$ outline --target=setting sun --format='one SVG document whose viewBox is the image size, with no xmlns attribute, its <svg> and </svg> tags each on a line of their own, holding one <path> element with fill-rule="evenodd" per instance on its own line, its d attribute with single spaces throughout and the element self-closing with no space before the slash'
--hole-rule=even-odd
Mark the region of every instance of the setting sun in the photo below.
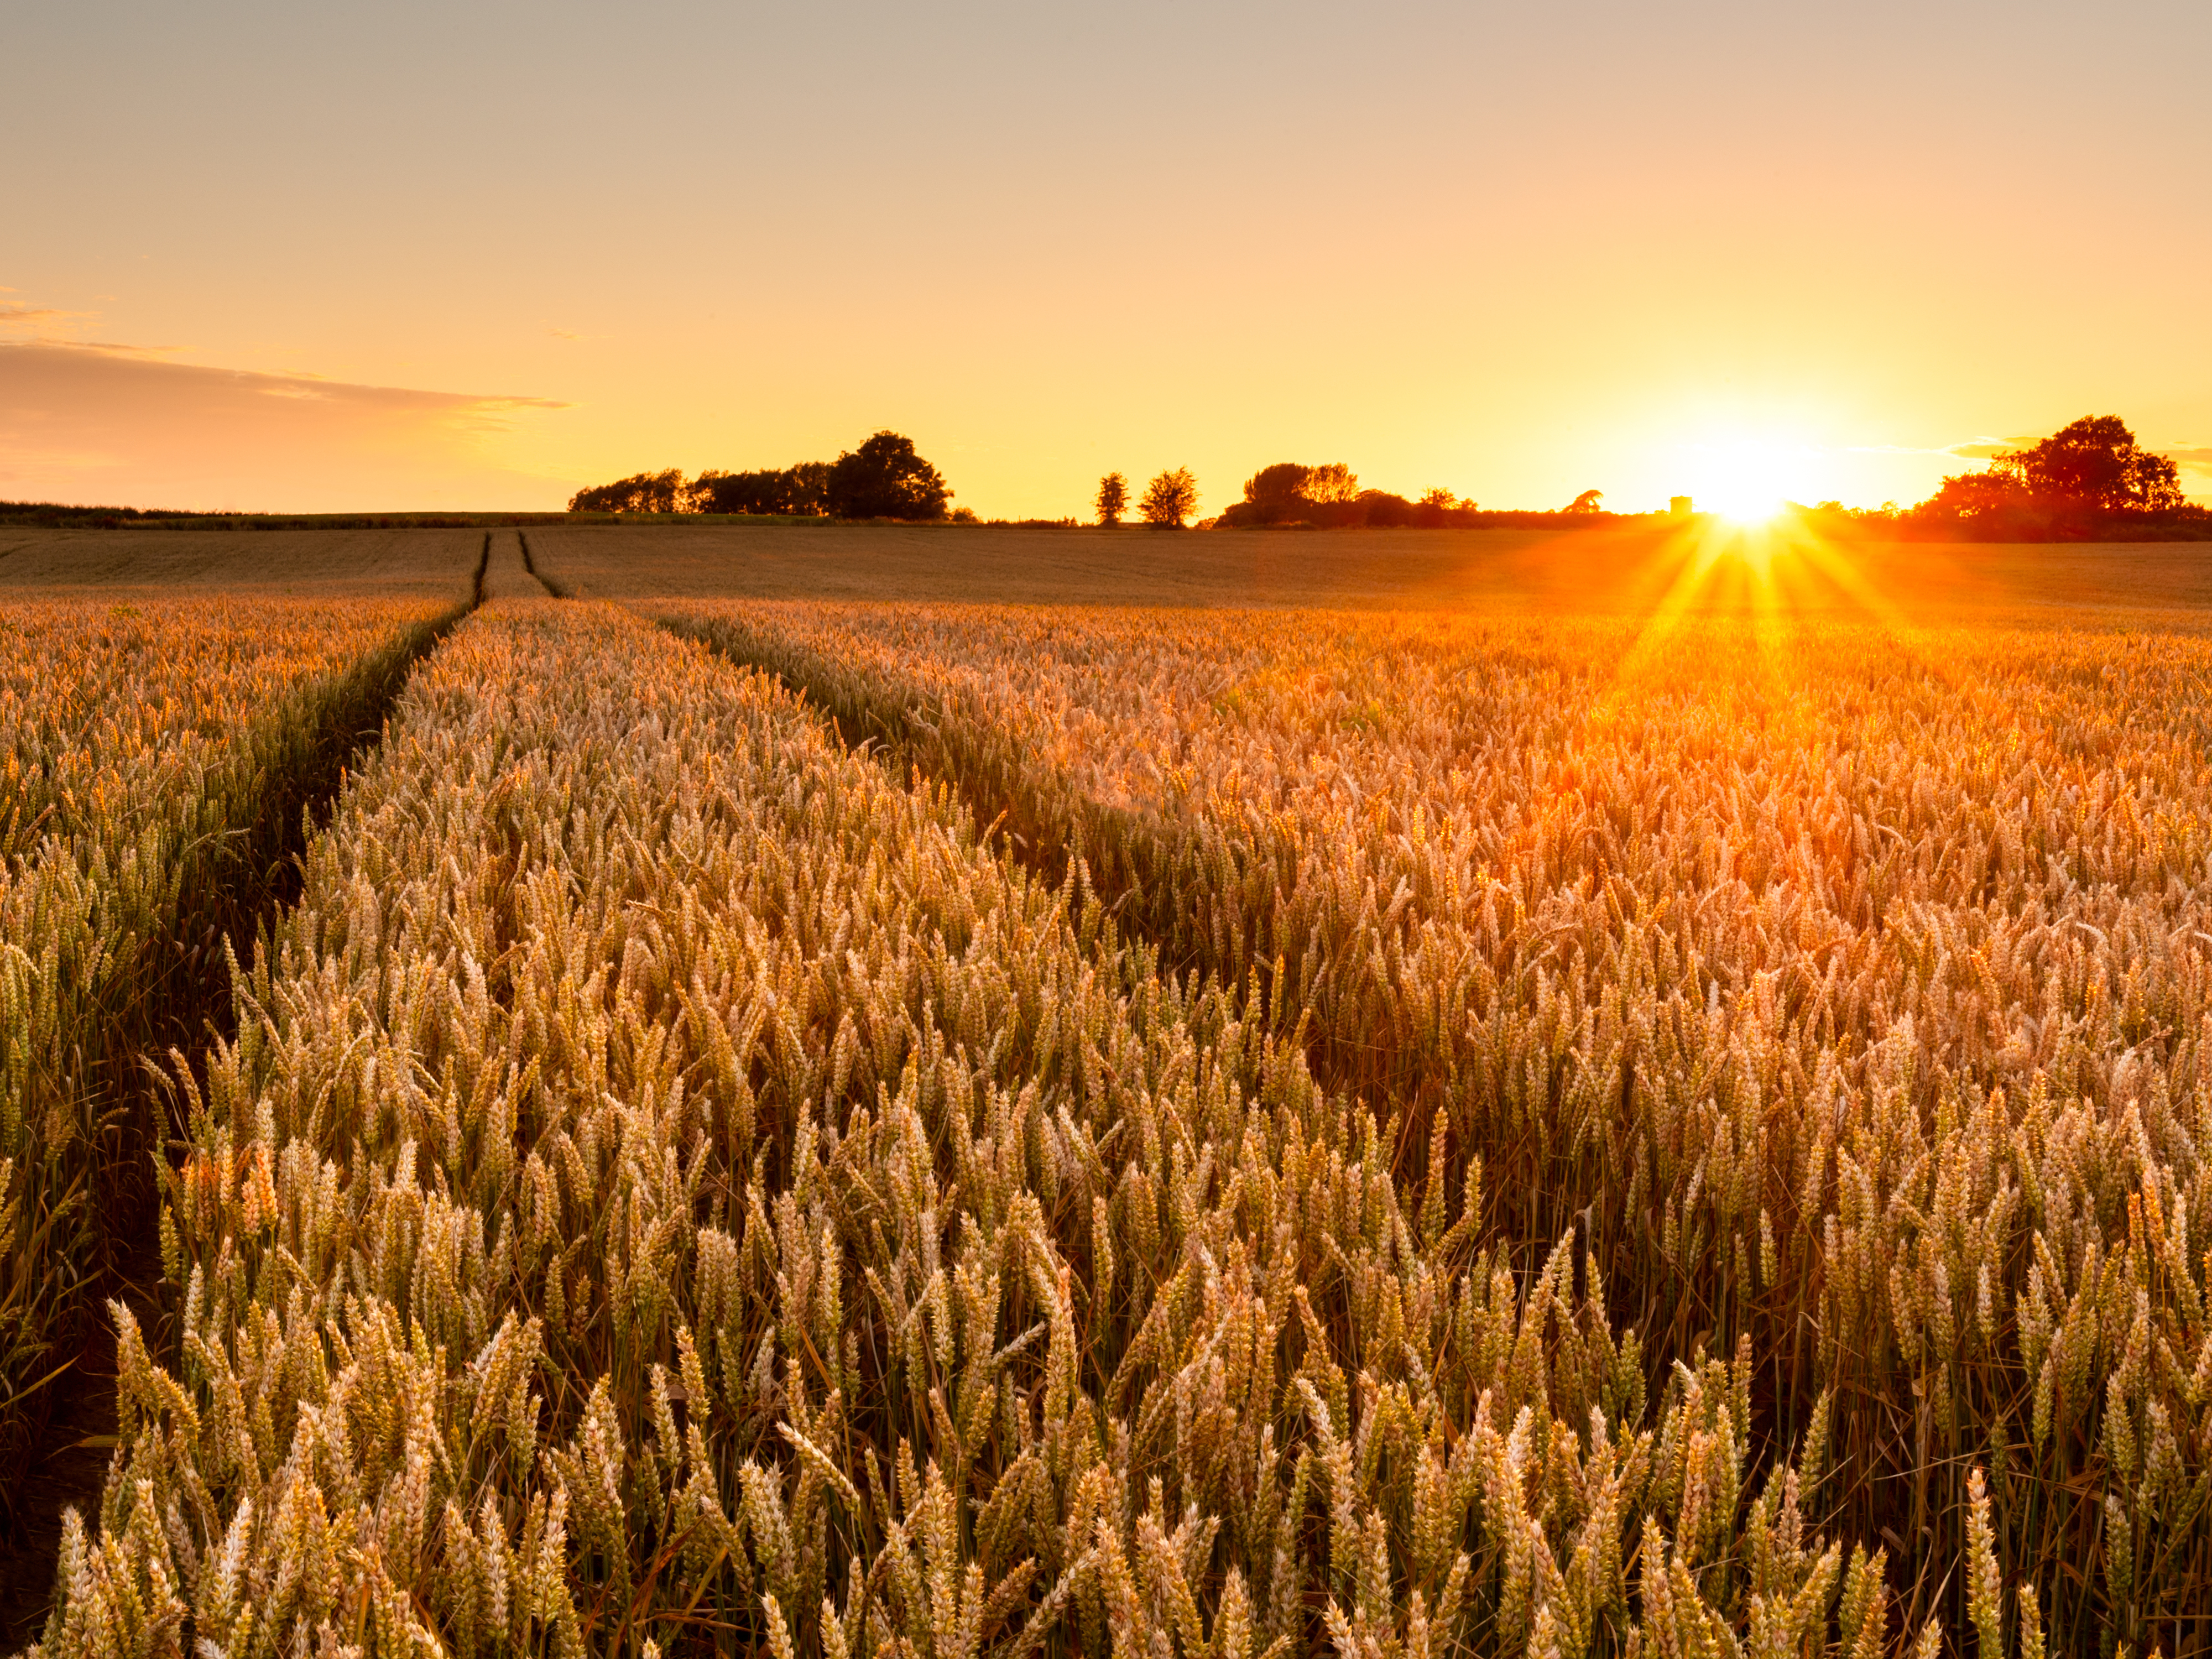
<svg viewBox="0 0 2212 1659">
<path fill-rule="evenodd" d="M 1712 509 L 1721 516 L 1739 526 L 1758 526 L 1771 522 L 1784 506 L 1783 497 L 1772 491 L 1752 485 L 1739 493 L 1732 491 L 1712 501 Z"/>
<path fill-rule="evenodd" d="M 1802 447 L 1765 439 L 1736 439 L 1694 446 L 1689 453 L 1693 496 L 1698 507 L 1739 525 L 1761 524 L 1772 520 L 1792 492 L 1803 489 Z"/>
</svg>

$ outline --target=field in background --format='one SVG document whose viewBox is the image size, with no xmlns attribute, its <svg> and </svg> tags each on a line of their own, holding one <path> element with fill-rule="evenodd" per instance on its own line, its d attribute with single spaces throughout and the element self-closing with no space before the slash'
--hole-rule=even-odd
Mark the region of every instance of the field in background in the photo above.
<svg viewBox="0 0 2212 1659">
<path fill-rule="evenodd" d="M 0 597 L 97 593 L 118 598 L 230 595 L 466 599 L 486 533 L 476 529 L 180 533 L 156 530 L 89 531 L 0 529 Z M 497 539 L 511 555 L 515 532 L 504 530 Z"/>
<path fill-rule="evenodd" d="M 106 628 L 167 580 L 485 601 L 418 669 L 305 854 L 299 902 L 238 972 L 235 1036 L 198 1052 L 162 1163 L 161 1317 L 120 1319 L 114 1474 L 64 1537 L 49 1654 L 346 1650 L 1198 1659 L 1757 1652 L 1843 1656 L 2212 1650 L 2212 1160 L 2211 588 L 2188 547 L 1759 549 L 1685 537 L 561 527 L 222 538 L 185 573 L 150 533 L 0 540 L 0 607 L 27 572 Z"/>
<path fill-rule="evenodd" d="M 1674 531 L 1226 532 L 867 526 L 640 526 L 559 525 L 522 532 L 568 585 L 611 598 L 724 597 L 1092 604 L 1646 613 L 1675 599 L 1708 609 L 1759 609 L 1764 602 L 1748 568 L 1729 562 L 1676 591 L 1702 544 Z M 2193 628 L 2212 605 L 2212 557 L 2193 544 L 1885 544 L 1841 550 L 1796 575 L 1786 599 L 1795 607 L 1843 615 L 1866 612 L 1869 594 L 1905 616 L 2030 620 L 2094 611 L 2176 613 L 2141 617 L 2145 625 Z M 125 586 L 155 592 L 465 593 L 485 532 L 477 529 L 210 533 L 0 530 L 0 592 Z M 491 531 L 495 550 L 511 556 L 516 532 Z"/>
<path fill-rule="evenodd" d="M 1205 606 L 1295 606 L 1642 614 L 1676 602 L 1703 608 L 1753 610 L 1769 605 L 1753 567 L 1727 556 L 1698 575 L 1704 560 L 1730 552 L 1730 538 L 1659 528 L 1562 534 L 1542 531 L 1229 532 L 862 526 L 820 529 L 562 527 L 531 532 L 534 544 L 580 589 L 615 598 L 731 597 Z M 2212 606 L 2212 561 L 2201 544 L 2040 544 L 1968 546 L 1897 544 L 1828 548 L 1782 575 L 1788 606 L 1832 614 L 1866 614 L 1870 599 L 1912 616 L 2029 617 L 2049 607 L 2199 611 Z"/>
</svg>

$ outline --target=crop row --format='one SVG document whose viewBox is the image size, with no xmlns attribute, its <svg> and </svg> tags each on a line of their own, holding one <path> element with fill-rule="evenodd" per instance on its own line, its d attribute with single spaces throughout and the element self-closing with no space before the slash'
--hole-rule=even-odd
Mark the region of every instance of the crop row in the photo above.
<svg viewBox="0 0 2212 1659">
<path fill-rule="evenodd" d="M 177 1024 L 191 1012 L 179 988 L 203 974 L 241 893 L 258 893 L 303 803 L 436 625 L 426 605 L 185 602 L 151 617 L 127 605 L 43 600 L 0 606 L 0 1503 L 11 1504 L 43 1389 L 71 1359 L 67 1346 L 116 1240 L 106 1213 L 150 1145 L 134 1061 L 145 1048 L 198 1036 Z"/>
<path fill-rule="evenodd" d="M 1881 1553 L 1822 1540 L 1811 1518 L 1833 1505 L 1832 1401 L 1814 1409 L 1796 1462 L 1750 1470 L 1757 1374 L 1750 1348 L 1689 1364 L 1654 1399 L 1635 1336 L 1614 1334 L 1597 1260 L 1564 1244 L 1527 1273 L 1483 1229 L 1492 1184 L 1448 1105 L 1433 1112 L 1420 1180 L 1394 1168 L 1401 1127 L 1323 1087 L 1239 984 L 1169 974 L 1074 878 L 1053 887 L 998 852 L 949 793 L 903 787 L 770 681 L 605 606 L 527 600 L 479 611 L 415 673 L 381 748 L 309 850 L 301 902 L 238 984 L 239 1038 L 211 1056 L 163 1208 L 163 1254 L 185 1307 L 180 1362 L 161 1364 L 123 1313 L 122 1440 L 95 1523 L 70 1526 L 44 1654 L 732 1651 L 957 1659 L 1051 1651 L 1209 1659 L 1491 1652 L 1876 1650 L 1896 1626 Z M 1974 1614 L 1991 1630 L 2005 1603 L 1984 1502 L 1971 1551 Z"/>
<path fill-rule="evenodd" d="M 882 738 L 1049 869 L 1079 866 L 1164 958 L 1245 990 L 1241 1007 L 1304 1050 L 1323 1085 L 1362 1098 L 1392 1126 L 1391 1164 L 1419 1182 L 1437 1122 L 1488 1172 L 1479 1235 L 1508 1248 L 1524 1281 L 1563 1237 L 1587 1246 L 1613 1319 L 1639 1340 L 1652 1395 L 1674 1396 L 1701 1352 L 1748 1354 L 1759 1470 L 1825 1424 L 1838 1476 L 1817 1516 L 1836 1534 L 1890 1543 L 1893 1580 L 1913 1617 L 1967 1623 L 1975 1468 L 1986 1468 L 1993 1549 L 2006 1577 L 2040 1582 L 2057 1642 L 2207 1646 L 2201 1587 L 2212 1578 L 2212 1325 L 2207 1323 L 2212 1010 L 2212 650 L 2195 640 L 1681 622 L 1670 628 L 1261 614 L 692 604 L 663 618 L 800 686 L 852 738 Z"/>
</svg>

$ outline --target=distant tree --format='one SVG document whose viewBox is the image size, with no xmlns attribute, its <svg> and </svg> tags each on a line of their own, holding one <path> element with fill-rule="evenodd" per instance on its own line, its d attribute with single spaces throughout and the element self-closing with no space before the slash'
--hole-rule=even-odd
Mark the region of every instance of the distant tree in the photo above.
<svg viewBox="0 0 2212 1659">
<path fill-rule="evenodd" d="M 1243 502 L 1228 514 L 1240 523 L 1271 524 L 1301 518 L 1310 500 L 1305 490 L 1313 469 L 1299 464 L 1280 463 L 1267 466 L 1244 482 Z"/>
<path fill-rule="evenodd" d="M 1311 502 L 1326 505 L 1346 503 L 1360 499 L 1361 492 L 1357 477 L 1344 463 L 1334 463 L 1308 468 L 1302 494 Z"/>
<path fill-rule="evenodd" d="M 1917 520 L 1979 525 L 1982 533 L 2021 534 L 2083 533 L 2098 516 L 2114 514 L 2172 514 L 2185 507 L 2174 461 L 2142 449 L 2120 416 L 2085 416 L 2027 449 L 1997 453 L 1984 470 L 1946 477 L 1933 495 L 1912 511 Z"/>
<path fill-rule="evenodd" d="M 1376 528 L 1401 528 L 1422 523 L 1422 510 L 1404 496 L 1375 489 L 1360 491 L 1350 507 L 1353 510 L 1339 521 L 1347 526 L 1358 525 Z"/>
<path fill-rule="evenodd" d="M 2032 507 L 2028 489 L 2013 471 L 1992 465 L 1984 470 L 1945 477 L 1936 492 L 1915 510 L 1922 516 L 1938 520 L 1984 520 L 2003 514 L 2017 514 Z"/>
<path fill-rule="evenodd" d="M 710 469 L 702 471 L 684 486 L 680 497 L 682 510 L 694 514 L 733 512 L 739 509 L 723 504 L 734 480 L 753 475 L 732 474 L 723 471 Z"/>
<path fill-rule="evenodd" d="M 1324 528 L 1443 528 L 1472 525 L 1476 505 L 1441 487 L 1430 489 L 1416 501 L 1389 491 L 1361 488 L 1357 475 L 1343 462 L 1315 466 L 1285 462 L 1266 466 L 1244 481 L 1243 499 L 1230 505 L 1215 521 L 1220 528 L 1237 529 L 1285 525 Z"/>
<path fill-rule="evenodd" d="M 687 510 L 702 514 L 766 514 L 781 512 L 781 473 L 774 469 L 732 473 L 720 471 L 702 471 L 686 487 Z"/>
<path fill-rule="evenodd" d="M 1573 514 L 1596 514 L 1603 511 L 1601 505 L 1602 491 L 1593 489 L 1583 491 L 1563 510 Z"/>
<path fill-rule="evenodd" d="M 2027 450 L 1999 455 L 1990 470 L 2006 471 L 2017 477 L 2037 502 L 2111 511 L 2171 512 L 2183 505 L 2177 465 L 2172 459 L 2142 450 L 2120 416 L 2108 416 L 2081 418 Z"/>
<path fill-rule="evenodd" d="M 1125 477 L 1116 471 L 1104 476 L 1100 482 L 1096 499 L 1096 510 L 1098 521 L 1103 526 L 1112 526 L 1119 524 L 1127 507 L 1127 489 Z"/>
<path fill-rule="evenodd" d="M 1220 527 L 1242 528 L 1289 524 L 1328 528 L 1425 526 L 1443 527 L 1462 509 L 1449 490 L 1432 489 L 1418 504 L 1389 491 L 1360 488 L 1358 478 L 1346 464 L 1307 465 L 1279 462 L 1263 468 L 1244 482 L 1243 500 L 1231 504 L 1219 517 Z"/>
<path fill-rule="evenodd" d="M 686 487 L 688 510 L 702 513 L 801 516 L 817 516 L 824 511 L 823 501 L 830 463 L 807 462 L 786 469 L 774 469 L 734 473 L 717 471 L 702 472 Z"/>
<path fill-rule="evenodd" d="M 784 470 L 786 496 L 789 512 L 796 515 L 819 516 L 828 513 L 829 483 L 833 464 L 826 461 L 801 462 Z"/>
<path fill-rule="evenodd" d="M 951 492 L 937 470 L 917 454 L 912 440 L 888 430 L 879 431 L 830 465 L 826 484 L 826 507 L 834 516 L 845 519 L 884 518 L 911 520 L 943 520 Z"/>
<path fill-rule="evenodd" d="M 1424 492 L 1417 504 L 1411 521 L 1420 527 L 1438 528 L 1471 525 L 1478 506 L 1474 500 L 1457 498 L 1450 489 L 1435 486 Z"/>
<path fill-rule="evenodd" d="M 568 502 L 569 512 L 652 513 L 673 513 L 679 510 L 684 489 L 683 475 L 678 468 L 655 473 L 641 473 L 606 484 L 580 490 Z"/>
<path fill-rule="evenodd" d="M 1149 525 L 1164 528 L 1181 528 L 1195 510 L 1198 489 L 1194 477 L 1186 467 L 1163 472 L 1151 481 L 1139 503 L 1139 512 Z"/>
</svg>

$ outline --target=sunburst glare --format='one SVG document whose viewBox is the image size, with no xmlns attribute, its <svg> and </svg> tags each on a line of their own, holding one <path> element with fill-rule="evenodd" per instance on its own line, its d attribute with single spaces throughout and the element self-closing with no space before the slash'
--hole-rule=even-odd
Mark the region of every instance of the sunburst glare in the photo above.
<svg viewBox="0 0 2212 1659">
<path fill-rule="evenodd" d="M 1802 447 L 1760 438 L 1747 438 L 1697 446 L 1692 450 L 1695 499 L 1699 506 L 1734 523 L 1746 526 L 1768 523 L 1780 513 L 1791 492 L 1802 488 L 1807 452 Z"/>
</svg>

